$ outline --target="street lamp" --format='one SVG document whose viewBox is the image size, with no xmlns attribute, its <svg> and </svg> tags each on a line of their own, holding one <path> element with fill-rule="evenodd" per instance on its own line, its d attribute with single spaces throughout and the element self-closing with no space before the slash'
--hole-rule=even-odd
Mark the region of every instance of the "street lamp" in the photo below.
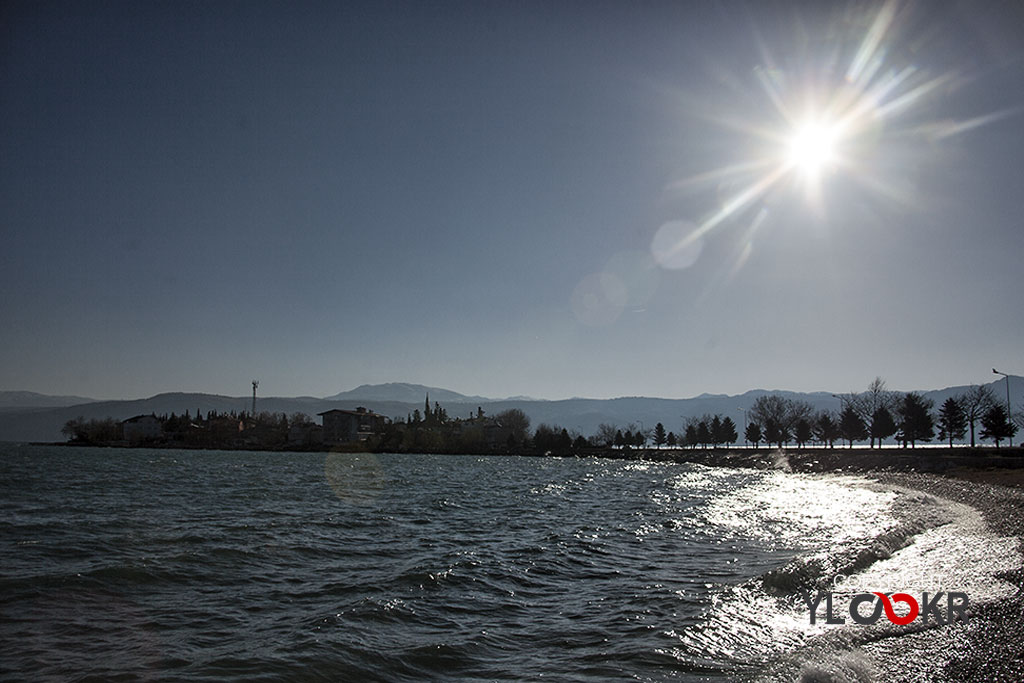
<svg viewBox="0 0 1024 683">
<path fill-rule="evenodd" d="M 1007 373 L 1003 373 L 993 368 L 993 373 L 995 374 L 1004 376 L 1006 380 L 1007 410 L 1007 418 L 1008 422 L 1012 423 L 1012 414 L 1010 402 L 1009 376 Z M 1012 428 L 1011 430 L 1011 434 L 1009 438 L 1009 446 L 1013 447 L 1012 436 Z"/>
</svg>

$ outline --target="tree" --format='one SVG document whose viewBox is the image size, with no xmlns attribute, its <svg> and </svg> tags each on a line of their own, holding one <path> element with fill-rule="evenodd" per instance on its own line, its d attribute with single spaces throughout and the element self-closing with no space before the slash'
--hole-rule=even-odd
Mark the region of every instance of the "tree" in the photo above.
<svg viewBox="0 0 1024 683">
<path fill-rule="evenodd" d="M 833 449 L 835 440 L 841 437 L 838 423 L 828 411 L 821 411 L 814 419 L 812 423 L 812 429 L 814 437 L 824 445 Z"/>
<path fill-rule="evenodd" d="M 289 423 L 292 425 L 296 425 L 300 426 L 313 424 L 313 420 L 308 414 L 301 412 L 294 412 L 289 419 Z"/>
<path fill-rule="evenodd" d="M 866 427 L 861 417 L 851 403 L 847 402 L 840 417 L 839 426 L 840 436 L 848 442 L 848 446 L 852 448 L 852 442 L 864 440 L 868 436 Z"/>
<path fill-rule="evenodd" d="M 737 427 L 730 417 L 727 416 L 722 419 L 721 426 L 721 443 L 728 445 L 736 442 L 738 439 Z"/>
<path fill-rule="evenodd" d="M 513 408 L 501 412 L 493 417 L 503 429 L 509 433 L 511 438 L 517 443 L 523 443 L 528 437 L 530 425 L 530 419 L 521 409 Z"/>
<path fill-rule="evenodd" d="M 667 440 L 667 435 L 663 424 L 659 422 L 656 425 L 654 432 L 654 442 L 659 448 L 664 446 Z"/>
<path fill-rule="evenodd" d="M 675 448 L 677 445 L 677 438 L 674 432 L 669 431 L 667 435 L 666 440 L 667 444 L 669 448 Z"/>
<path fill-rule="evenodd" d="M 965 412 L 957 399 L 953 397 L 948 397 L 940 409 L 938 417 L 939 439 L 948 439 L 949 445 L 952 449 L 954 439 L 962 439 L 966 433 L 967 423 Z"/>
<path fill-rule="evenodd" d="M 934 438 L 934 422 L 930 411 L 934 403 L 915 392 L 911 392 L 904 395 L 898 409 L 900 418 L 899 431 L 900 438 L 905 449 L 908 442 L 913 448 L 918 440 L 927 442 Z"/>
<path fill-rule="evenodd" d="M 613 443 L 616 448 L 622 448 L 625 443 L 625 438 L 621 430 L 616 430 L 614 438 Z"/>
<path fill-rule="evenodd" d="M 647 443 L 651 438 L 654 430 L 650 428 L 638 427 L 631 425 L 632 430 L 634 433 L 634 444 L 639 447 L 645 447 Z"/>
<path fill-rule="evenodd" d="M 84 429 L 85 421 L 84 417 L 80 416 L 78 417 L 67 421 L 61 430 L 62 434 L 70 440 L 74 439 L 79 440 L 84 440 Z"/>
<path fill-rule="evenodd" d="M 573 441 L 572 437 L 568 433 L 567 429 L 563 428 L 558 434 L 555 443 L 555 450 L 559 452 L 567 452 L 572 449 Z"/>
<path fill-rule="evenodd" d="M 884 380 L 880 377 L 876 377 L 868 386 L 867 390 L 859 394 L 852 394 L 844 401 L 844 405 L 851 405 L 860 417 L 863 424 L 870 426 L 873 422 L 873 417 L 880 409 L 885 408 L 891 410 L 896 403 L 896 394 L 886 389 Z M 875 448 L 875 437 L 869 429 L 866 436 L 870 437 L 870 447 Z"/>
<path fill-rule="evenodd" d="M 559 427 L 546 424 L 540 424 L 536 429 L 533 436 L 533 442 L 534 448 L 538 453 L 559 452 L 563 449 L 564 441 L 561 437 L 561 430 Z M 566 440 L 568 436 L 566 432 Z M 571 446 L 571 438 L 569 441 Z"/>
<path fill-rule="evenodd" d="M 898 426 L 893 418 L 889 408 L 883 405 L 872 414 L 868 428 L 868 434 L 872 441 L 872 447 L 876 438 L 880 448 L 884 439 L 891 436 L 897 432 Z"/>
<path fill-rule="evenodd" d="M 975 448 L 975 425 L 988 411 L 996 402 L 992 391 L 986 386 L 973 386 L 969 390 L 962 394 L 957 399 L 963 409 L 970 431 L 970 446 Z"/>
<path fill-rule="evenodd" d="M 1000 403 L 994 403 L 981 418 L 982 431 L 981 432 L 981 438 L 991 440 L 993 440 L 998 448 L 1001 440 L 1011 438 L 1017 433 L 1017 427 L 1008 418 L 1005 408 Z"/>
<path fill-rule="evenodd" d="M 615 425 L 604 423 L 598 424 L 598 431 L 594 438 L 597 445 L 608 447 L 612 447 L 615 443 L 617 429 Z"/>
<path fill-rule="evenodd" d="M 720 416 L 715 414 L 709 424 L 709 433 L 712 447 L 717 448 L 720 443 L 723 443 L 722 432 L 722 422 Z"/>
<path fill-rule="evenodd" d="M 808 419 L 813 410 L 811 406 L 805 402 L 788 399 L 772 394 L 759 397 L 754 403 L 749 412 L 750 418 L 761 426 L 766 443 L 776 443 L 780 449 L 791 437 L 793 428 L 800 419 Z"/>
<path fill-rule="evenodd" d="M 751 443 L 755 449 L 758 448 L 759 443 L 763 438 L 760 426 L 757 423 L 749 422 L 745 430 L 745 440 Z"/>
<path fill-rule="evenodd" d="M 812 438 L 812 430 L 810 421 L 805 418 L 800 418 L 796 423 L 794 430 L 794 437 L 798 445 L 798 447 L 803 448 L 806 443 Z"/>
<path fill-rule="evenodd" d="M 697 437 L 697 441 L 701 444 L 702 448 L 706 449 L 710 443 L 711 439 L 711 432 L 707 422 L 702 419 L 698 424 L 696 429 Z"/>
<path fill-rule="evenodd" d="M 696 425 L 692 422 L 686 426 L 685 431 L 684 441 L 683 445 L 693 448 L 699 443 Z"/>
</svg>

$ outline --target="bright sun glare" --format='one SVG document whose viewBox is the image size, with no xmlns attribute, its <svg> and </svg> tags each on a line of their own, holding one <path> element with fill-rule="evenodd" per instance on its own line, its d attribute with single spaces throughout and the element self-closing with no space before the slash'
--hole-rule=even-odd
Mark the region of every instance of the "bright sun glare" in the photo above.
<svg viewBox="0 0 1024 683">
<path fill-rule="evenodd" d="M 837 148 L 838 136 L 836 126 L 816 120 L 808 120 L 796 127 L 790 135 L 785 152 L 787 166 L 796 170 L 809 179 L 816 179 L 837 161 Z"/>
<path fill-rule="evenodd" d="M 686 236 L 681 236 L 668 253 L 682 253 L 699 247 L 702 238 L 722 223 L 750 212 L 747 244 L 732 271 L 741 267 L 750 253 L 751 238 L 771 213 L 770 203 L 760 201 L 770 194 L 799 187 L 813 211 L 824 217 L 826 176 L 841 175 L 843 183 L 836 183 L 829 195 L 836 196 L 853 185 L 905 206 L 916 203 L 912 185 L 902 181 L 901 161 L 913 153 L 927 154 L 937 141 L 966 132 L 1007 116 L 1017 110 L 996 111 L 962 121 L 901 123 L 900 119 L 910 111 L 919 120 L 933 94 L 940 95 L 960 77 L 953 71 L 931 76 L 925 68 L 888 58 L 897 52 L 888 49 L 901 39 L 900 27 L 908 18 L 901 0 L 885 0 L 881 6 L 840 25 L 857 28 L 847 36 L 841 34 L 839 58 L 828 61 L 831 65 L 812 80 L 801 79 L 801 68 L 785 69 L 765 50 L 765 64 L 754 68 L 754 74 L 775 114 L 746 120 L 745 113 L 715 112 L 701 114 L 748 135 L 756 152 L 751 156 L 673 183 L 676 189 L 716 187 L 718 202 Z M 900 154 L 890 154 L 887 150 L 891 141 L 899 143 Z"/>
</svg>

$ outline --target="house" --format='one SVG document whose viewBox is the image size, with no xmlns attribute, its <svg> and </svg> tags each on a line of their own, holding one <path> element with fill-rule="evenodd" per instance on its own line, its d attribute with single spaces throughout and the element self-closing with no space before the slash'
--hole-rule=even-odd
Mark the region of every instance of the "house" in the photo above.
<svg viewBox="0 0 1024 683">
<path fill-rule="evenodd" d="M 162 424 L 160 420 L 153 415 L 139 415 L 122 421 L 123 436 L 124 440 L 130 443 L 138 443 L 143 441 L 157 439 L 161 437 L 162 433 Z"/>
<path fill-rule="evenodd" d="M 347 410 L 335 409 L 317 414 L 323 419 L 323 443 L 330 444 L 350 443 L 364 440 L 373 434 L 381 432 L 389 420 L 384 416 L 373 412 L 363 407 L 359 407 L 354 410 Z"/>
</svg>

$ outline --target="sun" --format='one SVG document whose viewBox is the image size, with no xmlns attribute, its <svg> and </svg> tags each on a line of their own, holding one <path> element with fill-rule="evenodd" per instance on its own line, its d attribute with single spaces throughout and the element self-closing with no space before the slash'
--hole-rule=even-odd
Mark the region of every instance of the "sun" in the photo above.
<svg viewBox="0 0 1024 683">
<path fill-rule="evenodd" d="M 818 119 L 807 119 L 793 127 L 786 142 L 784 157 L 785 166 L 801 174 L 806 179 L 817 180 L 838 162 L 839 127 L 835 124 Z"/>
</svg>

